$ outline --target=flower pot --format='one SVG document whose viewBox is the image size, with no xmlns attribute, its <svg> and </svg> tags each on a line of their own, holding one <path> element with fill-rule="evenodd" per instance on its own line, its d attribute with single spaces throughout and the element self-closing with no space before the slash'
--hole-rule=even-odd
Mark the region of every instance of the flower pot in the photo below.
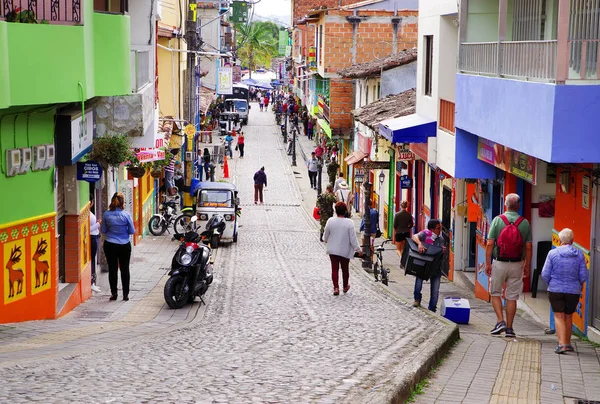
<svg viewBox="0 0 600 404">
<path fill-rule="evenodd" d="M 129 174 L 133 177 L 136 178 L 140 178 L 144 176 L 146 171 L 143 167 L 128 167 Z"/>
<path fill-rule="evenodd" d="M 154 178 L 160 178 L 162 175 L 162 171 L 160 170 L 155 170 L 151 171 L 150 175 Z"/>
</svg>

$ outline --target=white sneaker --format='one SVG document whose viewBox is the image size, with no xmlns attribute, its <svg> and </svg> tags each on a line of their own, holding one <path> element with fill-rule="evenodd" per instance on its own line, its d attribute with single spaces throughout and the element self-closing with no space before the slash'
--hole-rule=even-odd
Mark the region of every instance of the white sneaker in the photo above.
<svg viewBox="0 0 600 404">
<path fill-rule="evenodd" d="M 99 293 L 101 292 L 101 289 L 97 286 L 94 284 L 93 283 L 91 287 L 92 291 Z"/>
</svg>

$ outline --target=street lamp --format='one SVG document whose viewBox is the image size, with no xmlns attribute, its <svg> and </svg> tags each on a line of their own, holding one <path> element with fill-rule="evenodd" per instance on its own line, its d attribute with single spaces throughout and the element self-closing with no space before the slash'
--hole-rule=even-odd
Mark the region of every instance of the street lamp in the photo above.
<svg viewBox="0 0 600 404">
<path fill-rule="evenodd" d="M 297 166 L 296 155 L 296 130 L 294 127 L 293 131 L 292 150 L 292 166 Z"/>
<path fill-rule="evenodd" d="M 318 171 L 317 182 L 317 195 L 319 196 L 322 192 L 322 174 L 323 164 L 322 157 L 320 157 L 318 158 L 317 167 Z"/>
<path fill-rule="evenodd" d="M 371 207 L 371 193 L 372 185 L 369 181 L 369 175 L 367 170 L 366 176 L 366 180 L 363 185 L 364 189 L 365 200 L 364 215 L 364 224 L 363 247 L 363 253 L 362 268 L 369 272 L 373 271 L 372 267 L 371 244 L 371 217 L 370 213 Z"/>
<path fill-rule="evenodd" d="M 381 194 L 381 189 L 385 180 L 385 175 L 383 171 L 381 171 L 379 175 L 379 182 L 380 188 L 380 192 Z"/>
</svg>

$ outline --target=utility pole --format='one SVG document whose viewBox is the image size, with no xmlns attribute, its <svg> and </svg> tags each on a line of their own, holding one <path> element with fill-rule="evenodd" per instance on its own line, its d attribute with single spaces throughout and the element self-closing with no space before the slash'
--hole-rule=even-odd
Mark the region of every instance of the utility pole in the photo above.
<svg viewBox="0 0 600 404">
<path fill-rule="evenodd" d="M 368 181 L 369 177 L 368 171 L 366 177 L 366 182 L 363 183 L 364 189 L 365 200 L 364 213 L 364 225 L 363 248 L 363 253 L 362 268 L 369 272 L 373 271 L 372 267 L 372 263 L 371 238 L 371 218 L 370 214 L 371 206 L 371 190 L 372 184 Z"/>
<path fill-rule="evenodd" d="M 187 74 L 188 104 L 187 113 L 184 119 L 190 124 L 195 125 L 195 119 L 198 107 L 196 105 L 196 87 L 195 82 L 196 74 L 196 65 L 197 55 L 195 52 L 199 51 L 200 43 L 200 22 L 197 17 L 196 2 L 190 0 L 188 4 L 188 10 L 185 28 L 185 38 L 187 45 Z M 185 162 L 185 183 L 189 186 L 191 182 L 194 159 L 194 135 L 186 137 L 186 151 L 191 152 L 192 158 Z"/>
<path fill-rule="evenodd" d="M 297 130 L 295 129 L 293 129 L 292 152 L 292 166 L 297 166 L 296 155 L 296 142 Z"/>
</svg>

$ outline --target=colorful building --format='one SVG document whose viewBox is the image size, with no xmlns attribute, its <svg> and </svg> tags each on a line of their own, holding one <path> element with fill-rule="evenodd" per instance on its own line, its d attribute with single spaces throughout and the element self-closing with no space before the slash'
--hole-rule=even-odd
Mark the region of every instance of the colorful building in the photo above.
<svg viewBox="0 0 600 404">
<path fill-rule="evenodd" d="M 0 319 L 1 323 L 38 319 L 56 318 L 91 296 L 89 229 L 89 182 L 78 180 L 77 163 L 91 147 L 96 126 L 96 114 L 93 99 L 131 93 L 130 22 L 122 3 L 115 9 L 108 3 L 85 1 L 69 7 L 64 3 L 59 14 L 52 11 L 48 2 L 35 2 L 29 18 L 35 18 L 40 24 L 13 22 L 18 16 L 17 3 L 8 1 L 0 12 L 0 75 L 0 153 L 2 157 L 0 187 L 12 195 L 0 201 L 0 261 L 2 265 Z"/>
<path fill-rule="evenodd" d="M 469 205 L 469 221 L 475 223 L 477 269 L 484 264 L 484 246 L 490 221 L 503 210 L 503 196 L 516 191 L 522 198 L 521 214 L 532 222 L 533 254 L 529 277 L 524 280 L 526 293 L 541 269 L 549 247 L 557 244 L 557 232 L 568 226 L 575 231 L 575 242 L 590 261 L 590 279 L 585 286 L 573 327 L 586 335 L 600 328 L 600 300 L 595 297 L 599 295 L 600 266 L 594 243 L 598 218 L 595 214 L 598 172 L 595 168 L 600 161 L 600 143 L 597 136 L 597 112 L 600 107 L 599 35 L 597 22 L 600 18 L 600 10 L 595 2 L 576 3 L 563 0 L 523 2 L 503 0 L 472 1 L 462 0 L 459 12 L 459 63 L 456 78 L 456 149 L 468 154 L 456 162 L 456 170 L 483 162 L 490 168 L 489 176 L 481 176 L 467 185 L 466 199 L 479 202 Z M 478 270 L 476 278 L 476 293 L 480 298 L 489 299 L 488 277 Z M 540 278 L 537 289 L 543 291 L 546 286 Z"/>
</svg>

